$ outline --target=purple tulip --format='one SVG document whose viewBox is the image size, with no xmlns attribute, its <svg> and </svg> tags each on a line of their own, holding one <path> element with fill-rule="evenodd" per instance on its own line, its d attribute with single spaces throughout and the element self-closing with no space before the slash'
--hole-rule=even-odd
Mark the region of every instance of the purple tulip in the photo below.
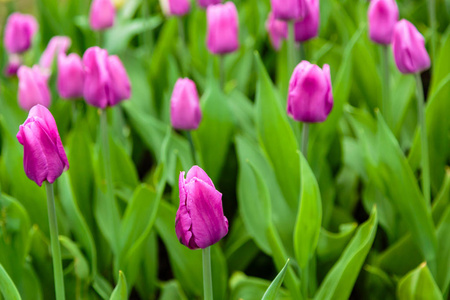
<svg viewBox="0 0 450 300">
<path fill-rule="evenodd" d="M 55 120 L 49 110 L 45 107 L 41 105 L 35 105 L 30 111 L 27 119 L 20 127 L 17 136 L 18 141 L 24 146 L 24 170 L 29 179 L 34 180 L 40 187 L 44 181 L 52 183 L 65 171 L 69 169 L 69 164 L 58 131 Z"/>
<path fill-rule="evenodd" d="M 57 87 L 59 95 L 63 98 L 79 98 L 83 96 L 84 82 L 84 69 L 83 64 L 79 55 L 74 53 L 67 56 L 62 53 L 58 57 L 58 68 Z"/>
<path fill-rule="evenodd" d="M 164 14 L 168 16 L 176 15 L 177 16 L 181 16 L 185 15 L 189 12 L 190 8 L 190 4 L 189 0 L 160 0 L 160 4 Z"/>
<path fill-rule="evenodd" d="M 207 21 L 208 25 L 207 42 L 207 46 L 209 51 L 214 54 L 224 54 L 236 51 L 239 47 L 239 42 L 238 38 L 239 30 L 237 9 L 233 2 L 226 2 L 228 3 L 208 6 L 207 11 Z"/>
<path fill-rule="evenodd" d="M 372 0 L 369 6 L 368 14 L 369 26 L 369 35 L 371 40 L 376 43 L 386 45 L 391 43 L 394 29 L 399 17 L 399 13 L 397 5 L 395 0 Z"/>
<path fill-rule="evenodd" d="M 298 42 L 304 42 L 317 36 L 318 34 L 320 18 L 319 0 L 306 0 L 307 9 L 308 13 L 303 19 L 298 21 L 294 23 L 295 40 Z"/>
<path fill-rule="evenodd" d="M 210 5 L 213 5 L 221 3 L 221 0 L 198 0 L 198 2 L 199 6 L 205 9 Z"/>
<path fill-rule="evenodd" d="M 93 30 L 104 30 L 109 28 L 114 25 L 116 13 L 114 5 L 111 0 L 93 0 L 91 4 L 89 16 L 89 24 Z"/>
<path fill-rule="evenodd" d="M 176 215 L 175 228 L 177 236 L 181 243 L 191 249 L 206 248 L 216 243 L 224 237 L 228 232 L 228 219 L 223 215 L 222 200 L 222 194 L 216 190 L 213 183 L 206 173 L 199 166 L 193 166 L 188 173 L 186 179 L 184 179 L 185 172 L 180 172 L 179 183 L 180 204 Z"/>
<path fill-rule="evenodd" d="M 118 57 L 114 55 L 109 57 L 107 51 L 98 47 L 92 47 L 87 49 L 83 57 L 83 61 L 85 68 L 84 97 L 88 104 L 104 109 L 108 106 L 113 106 L 117 104 L 121 101 L 130 98 L 131 94 L 131 85 L 126 70 Z"/>
<path fill-rule="evenodd" d="M 58 57 L 62 53 L 66 53 L 71 44 L 71 39 L 66 36 L 54 36 L 49 42 L 45 50 L 41 56 L 39 64 L 43 69 L 50 70 L 52 67 L 54 59 Z"/>
<path fill-rule="evenodd" d="M 188 130 L 193 130 L 197 129 L 202 118 L 202 114 L 200 109 L 198 93 L 194 82 L 187 78 L 179 79 L 177 80 L 171 98 L 171 122 L 173 127 L 177 129 Z"/>
<path fill-rule="evenodd" d="M 34 105 L 40 104 L 46 107 L 50 105 L 51 100 L 51 96 L 48 84 L 48 80 L 49 76 L 38 66 L 34 65 L 32 69 L 26 66 L 21 66 L 18 71 L 19 86 L 18 87 L 18 101 L 21 108 L 27 111 L 31 109 Z"/>
<path fill-rule="evenodd" d="M 329 66 L 325 63 L 323 69 L 306 61 L 302 61 L 295 69 L 290 80 L 289 87 L 287 108 L 287 112 L 289 116 L 298 121 L 309 123 L 324 122 L 332 109 L 333 105 L 333 99 L 330 72 Z"/>
<path fill-rule="evenodd" d="M 5 49 L 10 53 L 21 53 L 27 51 L 31 46 L 33 38 L 38 29 L 38 24 L 33 16 L 24 14 L 14 13 L 9 16 L 5 26 L 4 41 Z"/>
<path fill-rule="evenodd" d="M 408 21 L 403 19 L 396 24 L 393 36 L 392 45 L 395 62 L 400 72 L 407 74 L 418 73 L 428 69 L 431 65 L 430 58 L 426 50 L 424 37 L 420 33 L 415 27 L 415 26 Z"/>
<path fill-rule="evenodd" d="M 287 21 L 292 20 L 301 20 L 305 18 L 308 13 L 308 9 L 307 7 L 306 0 L 271 0 L 271 5 L 275 18 Z"/>
<path fill-rule="evenodd" d="M 288 37 L 288 24 L 284 21 L 275 18 L 273 12 L 270 12 L 268 18 L 266 22 L 266 30 L 268 31 L 271 43 L 274 48 L 274 49 L 278 50 L 280 49 L 282 40 L 287 39 Z"/>
<path fill-rule="evenodd" d="M 10 54 L 8 58 L 8 62 L 6 67 L 4 71 L 5 76 L 9 77 L 16 76 L 19 68 L 21 67 L 22 63 L 22 59 L 20 55 L 14 54 Z"/>
</svg>

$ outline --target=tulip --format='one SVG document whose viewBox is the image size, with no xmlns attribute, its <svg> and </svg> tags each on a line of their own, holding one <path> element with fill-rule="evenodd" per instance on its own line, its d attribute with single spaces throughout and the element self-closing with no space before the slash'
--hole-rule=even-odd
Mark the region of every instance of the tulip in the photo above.
<svg viewBox="0 0 450 300">
<path fill-rule="evenodd" d="M 93 0 L 91 4 L 89 16 L 89 24 L 93 30 L 102 30 L 110 28 L 114 25 L 116 12 L 113 2 L 110 0 Z"/>
<path fill-rule="evenodd" d="M 45 50 L 41 56 L 39 64 L 41 67 L 49 71 L 52 67 L 54 59 L 62 53 L 66 53 L 71 44 L 71 39 L 66 36 L 54 36 L 49 42 Z"/>
<path fill-rule="evenodd" d="M 394 29 L 399 17 L 399 13 L 397 5 L 395 0 L 372 0 L 369 6 L 368 14 L 369 26 L 369 35 L 371 40 L 376 43 L 386 45 L 391 43 Z"/>
<path fill-rule="evenodd" d="M 20 55 L 14 54 L 10 54 L 8 58 L 8 63 L 4 71 L 5 75 L 5 76 L 9 77 L 16 76 L 18 71 L 18 70 L 22 64 L 22 59 Z"/>
<path fill-rule="evenodd" d="M 202 118 L 202 114 L 200 109 L 198 93 L 194 82 L 187 78 L 179 79 L 177 81 L 173 90 L 171 100 L 171 123 L 174 128 L 185 130 L 193 130 L 197 129 Z"/>
<path fill-rule="evenodd" d="M 306 0 L 271 0 L 271 5 L 275 18 L 287 21 L 292 20 L 304 19 L 308 13 L 308 9 L 306 4 Z"/>
<path fill-rule="evenodd" d="M 207 46 L 209 51 L 214 54 L 224 54 L 233 52 L 239 48 L 238 31 L 238 15 L 236 7 L 233 2 L 226 2 L 228 3 L 208 6 L 207 11 L 207 21 L 208 25 L 207 42 Z"/>
<path fill-rule="evenodd" d="M 38 24 L 33 16 L 24 14 L 14 13 L 9 16 L 5 26 L 4 41 L 5 49 L 10 53 L 21 53 L 27 51 L 31 46 L 33 38 L 38 29 Z"/>
<path fill-rule="evenodd" d="M 221 0 L 198 0 L 198 2 L 199 6 L 206 9 L 209 5 L 213 5 L 221 3 Z"/>
<path fill-rule="evenodd" d="M 165 15 L 169 16 L 173 15 L 182 16 L 188 13 L 190 9 L 190 4 L 189 0 L 160 0 L 160 4 L 163 11 Z"/>
<path fill-rule="evenodd" d="M 418 73 L 428 69 L 431 65 L 430 58 L 425 47 L 425 39 L 415 27 L 415 26 L 408 21 L 403 19 L 396 24 L 393 36 L 392 45 L 395 62 L 400 72 L 407 74 Z"/>
<path fill-rule="evenodd" d="M 41 186 L 44 181 L 52 183 L 65 171 L 69 169 L 69 164 L 58 131 L 55 120 L 49 110 L 45 107 L 39 104 L 32 107 L 26 120 L 20 127 L 17 136 L 18 141 L 24 146 L 24 169 L 27 176 Z"/>
<path fill-rule="evenodd" d="M 83 96 L 84 82 L 84 71 L 82 62 L 80 56 L 77 54 L 73 53 L 67 56 L 63 53 L 58 56 L 58 68 L 57 87 L 59 95 L 63 98 L 78 98 Z"/>
<path fill-rule="evenodd" d="M 48 80 L 49 76 L 41 69 L 37 66 L 33 66 L 33 69 L 26 66 L 21 66 L 18 71 L 19 86 L 18 87 L 18 101 L 21 108 L 28 111 L 35 105 L 40 104 L 46 107 L 50 105 L 51 100 L 51 96 L 48 84 Z"/>
<path fill-rule="evenodd" d="M 288 37 L 288 24 L 285 22 L 281 20 L 275 18 L 273 12 L 270 12 L 268 18 L 266 22 L 266 30 L 268 31 L 270 39 L 272 45 L 276 50 L 280 50 L 282 40 L 287 39 Z"/>
<path fill-rule="evenodd" d="M 85 101 L 91 105 L 104 109 L 108 106 L 113 106 L 117 104 L 121 101 L 130 98 L 131 94 L 131 85 L 126 70 L 118 57 L 114 55 L 109 57 L 107 51 L 98 47 L 92 47 L 85 51 L 83 58 L 83 63 L 85 67 L 84 95 Z"/>
<path fill-rule="evenodd" d="M 330 72 L 329 66 L 325 63 L 323 69 L 306 61 L 302 61 L 295 69 L 290 80 L 288 93 L 287 114 L 296 120 L 307 123 L 315 123 L 325 121 L 332 109 L 333 105 L 333 99 Z"/>
<path fill-rule="evenodd" d="M 188 171 L 186 179 L 184 178 L 185 172 L 181 172 L 179 178 L 179 188 L 180 204 L 176 215 L 175 226 L 177 236 L 181 243 L 191 249 L 206 248 L 216 243 L 224 237 L 228 232 L 228 219 L 223 215 L 222 200 L 222 194 L 216 190 L 213 183 L 206 173 L 199 166 L 194 166 Z"/>
<path fill-rule="evenodd" d="M 295 40 L 298 42 L 304 42 L 317 36 L 319 27 L 320 17 L 319 4 L 319 0 L 306 0 L 306 4 L 308 13 L 303 19 L 295 22 L 294 26 Z"/>
</svg>

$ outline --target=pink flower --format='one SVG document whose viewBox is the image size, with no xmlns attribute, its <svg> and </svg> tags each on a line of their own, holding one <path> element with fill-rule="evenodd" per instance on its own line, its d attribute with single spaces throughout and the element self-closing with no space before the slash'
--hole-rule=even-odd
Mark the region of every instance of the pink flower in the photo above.
<svg viewBox="0 0 450 300">
<path fill-rule="evenodd" d="M 32 69 L 26 66 L 21 66 L 18 71 L 19 86 L 18 87 L 18 101 L 21 108 L 28 111 L 35 105 L 40 104 L 46 107 L 50 105 L 51 100 L 51 96 L 48 84 L 48 80 L 49 76 L 38 66 L 34 65 Z"/>
<path fill-rule="evenodd" d="M 370 4 L 368 12 L 369 28 L 369 35 L 371 40 L 376 43 L 381 44 L 390 44 L 392 40 L 394 29 L 399 17 L 399 13 L 397 5 L 395 0 L 372 0 Z"/>
<path fill-rule="evenodd" d="M 84 69 L 83 64 L 79 55 L 74 53 L 67 56 L 62 53 L 58 57 L 58 68 L 57 87 L 59 95 L 63 98 L 78 98 L 83 96 L 84 82 Z"/>
<path fill-rule="evenodd" d="M 226 2 L 228 3 L 208 6 L 207 11 L 207 22 L 208 26 L 207 39 L 207 47 L 210 52 L 214 54 L 224 54 L 236 51 L 239 47 L 239 42 L 238 38 L 239 30 L 237 9 L 233 2 Z"/>
<path fill-rule="evenodd" d="M 197 129 L 202 118 L 202 114 L 200 109 L 198 93 L 194 82 L 187 78 L 177 79 L 171 98 L 171 122 L 173 127 L 177 129 L 189 130 L 193 130 Z"/>
<path fill-rule="evenodd" d="M 31 46 L 33 38 L 38 29 L 38 24 L 33 16 L 24 14 L 16 13 L 10 15 L 6 23 L 4 37 L 4 41 L 5 49 L 10 53 L 21 53 L 27 51 Z"/>
<path fill-rule="evenodd" d="M 221 3 L 221 0 L 198 0 L 198 2 L 199 6 L 206 9 L 209 5 L 213 5 Z"/>
<path fill-rule="evenodd" d="M 298 42 L 304 42 L 317 36 L 318 34 L 320 18 L 319 4 L 319 0 L 306 0 L 306 4 L 308 13 L 302 20 L 296 21 L 294 25 L 295 39 Z"/>
<path fill-rule="evenodd" d="M 16 54 L 10 54 L 8 58 L 8 63 L 4 71 L 5 76 L 9 77 L 16 76 L 18 71 L 18 70 L 22 64 L 22 59 L 20 55 Z"/>
<path fill-rule="evenodd" d="M 93 30 L 102 30 L 110 28 L 114 25 L 116 13 L 114 5 L 111 0 L 93 0 L 91 4 L 89 16 L 89 24 Z"/>
<path fill-rule="evenodd" d="M 271 5 L 275 18 L 287 21 L 290 20 L 297 20 L 305 18 L 308 13 L 307 5 L 305 0 L 271 0 Z"/>
<path fill-rule="evenodd" d="M 71 44 L 71 39 L 66 36 L 54 36 L 49 42 L 45 50 L 41 56 L 40 60 L 39 65 L 44 69 L 50 70 L 52 67 L 54 59 L 62 53 L 66 53 Z"/>
<path fill-rule="evenodd" d="M 173 15 L 182 16 L 188 13 L 190 9 L 190 4 L 189 0 L 160 0 L 160 4 L 163 11 L 165 15 L 169 16 Z"/>
<path fill-rule="evenodd" d="M 266 30 L 268 31 L 271 43 L 276 50 L 280 50 L 282 40 L 287 39 L 288 37 L 288 24 L 284 21 L 275 18 L 273 12 L 270 12 L 268 18 L 266 22 Z"/>
</svg>

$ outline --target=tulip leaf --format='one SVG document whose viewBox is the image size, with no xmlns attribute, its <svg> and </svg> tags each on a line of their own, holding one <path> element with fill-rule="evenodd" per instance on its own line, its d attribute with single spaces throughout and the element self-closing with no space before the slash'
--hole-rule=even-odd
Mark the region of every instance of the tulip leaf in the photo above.
<svg viewBox="0 0 450 300">
<path fill-rule="evenodd" d="M 289 263 L 289 258 L 286 262 L 285 266 L 283 268 L 272 282 L 266 291 L 261 299 L 264 300 L 272 300 L 276 299 L 277 294 L 284 279 Z"/>
<path fill-rule="evenodd" d="M 114 289 L 111 295 L 110 300 L 126 300 L 128 299 L 127 284 L 125 276 L 123 272 L 121 271 L 119 271 L 119 279 L 118 283 Z"/>
<path fill-rule="evenodd" d="M 325 262 L 332 261 L 338 258 L 353 237 L 357 227 L 357 223 L 349 223 L 347 224 L 342 224 L 339 228 L 339 233 L 330 232 L 323 228 L 321 228 L 318 242 L 317 247 L 317 256 L 320 261 Z"/>
<path fill-rule="evenodd" d="M 290 126 L 287 118 L 287 114 L 282 108 L 278 93 L 268 75 L 259 55 L 255 54 L 259 78 L 257 83 L 255 104 L 256 114 L 256 125 L 259 141 L 262 147 L 273 165 L 276 176 L 282 191 L 288 204 L 291 209 L 296 210 L 298 205 L 300 174 L 298 166 L 299 160 L 297 153 L 297 144 L 295 136 Z"/>
<path fill-rule="evenodd" d="M 230 300 L 251 299 L 262 299 L 263 295 L 267 290 L 271 282 L 260 278 L 247 276 L 240 272 L 236 272 L 230 279 L 230 283 L 231 293 L 229 298 Z M 277 293 L 273 299 L 292 299 L 287 292 L 287 291 L 282 288 L 279 288 Z"/>
<path fill-rule="evenodd" d="M 430 271 L 425 263 L 420 265 L 420 266 L 403 277 L 400 281 L 397 288 L 397 295 L 399 300 L 420 299 L 439 300 L 443 300 L 443 297 L 437 285 L 432 276 Z"/>
<path fill-rule="evenodd" d="M 306 160 L 299 151 L 301 175 L 301 191 L 300 202 L 294 234 L 294 245 L 297 262 L 301 268 L 304 268 L 314 253 L 318 242 L 322 219 L 322 204 L 319 187 L 314 175 Z"/>
<path fill-rule="evenodd" d="M 450 206 L 447 206 L 445 211 L 440 222 L 437 227 L 438 249 L 438 264 L 436 280 L 438 285 L 443 293 L 443 294 L 447 294 L 450 289 L 450 241 L 449 237 L 450 227 Z"/>
<path fill-rule="evenodd" d="M 163 284 L 161 291 L 160 300 L 186 300 L 188 299 L 181 288 L 179 283 L 175 280 L 171 280 Z"/>
<path fill-rule="evenodd" d="M 352 239 L 338 260 L 326 276 L 315 296 L 314 299 L 348 299 L 350 295 L 358 275 L 375 238 L 378 222 L 376 207 L 374 208 L 369 219 L 365 223 L 360 226 Z"/>
<path fill-rule="evenodd" d="M 0 288 L 1 292 L 5 298 L 5 299 L 12 300 L 21 300 L 21 297 L 16 287 L 11 279 L 8 274 L 3 267 L 1 263 L 0 266 Z"/>
<path fill-rule="evenodd" d="M 78 278 L 86 280 L 88 277 L 90 273 L 89 272 L 89 265 L 87 261 L 79 248 L 73 241 L 68 238 L 64 236 L 59 236 L 59 241 L 63 247 L 67 249 L 72 256 L 74 260 L 74 266 L 75 272 Z"/>
</svg>

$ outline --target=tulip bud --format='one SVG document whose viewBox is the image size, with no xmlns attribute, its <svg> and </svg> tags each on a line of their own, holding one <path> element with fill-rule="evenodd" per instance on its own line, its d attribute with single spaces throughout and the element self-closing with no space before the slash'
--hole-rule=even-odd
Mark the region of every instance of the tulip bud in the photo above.
<svg viewBox="0 0 450 300">
<path fill-rule="evenodd" d="M 27 51 L 31 46 L 33 38 L 38 29 L 38 24 L 34 17 L 30 15 L 22 14 L 18 13 L 14 13 L 9 16 L 5 26 L 4 41 L 5 49 L 10 53 L 21 53 Z"/>
<path fill-rule="evenodd" d="M 317 36 L 318 32 L 320 19 L 319 0 L 306 0 L 306 4 L 308 13 L 302 20 L 295 22 L 294 26 L 295 38 L 296 42 L 304 42 Z"/>
<path fill-rule="evenodd" d="M 88 104 L 104 109 L 108 106 L 113 106 L 117 104 L 121 101 L 130 98 L 131 94 L 131 87 L 129 79 L 125 69 L 119 58 L 114 55 L 109 57 L 107 51 L 98 47 L 92 47 L 87 49 L 83 57 L 83 63 L 85 68 L 84 97 Z"/>
<path fill-rule="evenodd" d="M 26 66 L 21 66 L 18 71 L 18 77 L 19 81 L 18 90 L 18 101 L 21 108 L 28 111 L 35 105 L 40 104 L 46 107 L 50 105 L 51 100 L 51 96 L 48 84 L 48 75 L 41 69 L 37 66 L 33 66 L 33 69 Z"/>
<path fill-rule="evenodd" d="M 305 18 L 308 13 L 308 9 L 306 4 L 306 0 L 271 0 L 271 5 L 275 18 L 287 21 L 290 20 L 296 20 L 300 19 L 301 20 Z"/>
<path fill-rule="evenodd" d="M 20 55 L 14 54 L 10 54 L 8 58 L 8 63 L 4 71 L 5 76 L 9 77 L 16 76 L 18 71 L 18 70 L 22 64 L 22 59 Z"/>
<path fill-rule="evenodd" d="M 205 9 L 210 5 L 213 5 L 221 3 L 221 0 L 198 0 L 198 2 L 199 6 Z"/>
<path fill-rule="evenodd" d="M 189 0 L 160 0 L 160 4 L 164 14 L 168 16 L 174 15 L 181 16 L 182 16 L 188 13 L 190 9 L 190 4 Z"/>
<path fill-rule="evenodd" d="M 54 59 L 62 53 L 66 53 L 71 44 L 71 39 L 66 36 L 54 36 L 49 42 L 45 50 L 41 56 L 39 64 L 43 69 L 50 70 L 52 67 Z"/>
<path fill-rule="evenodd" d="M 40 187 L 45 180 L 52 184 L 64 171 L 69 169 L 69 164 L 58 131 L 55 120 L 49 110 L 45 107 L 41 105 L 35 105 L 30 111 L 27 120 L 20 127 L 17 136 L 18 142 L 24 146 L 24 170 L 29 179 L 34 180 Z"/>
<path fill-rule="evenodd" d="M 201 120 L 202 116 L 199 103 L 199 98 L 197 90 L 194 82 L 187 78 L 182 79 L 178 79 L 176 83 L 172 94 L 171 101 L 171 122 L 173 127 L 177 129 L 188 130 L 193 130 L 197 129 Z"/>
<path fill-rule="evenodd" d="M 371 40 L 376 43 L 381 44 L 390 44 L 392 40 L 394 29 L 399 17 L 399 13 L 397 5 L 395 0 L 372 0 L 369 6 L 368 14 L 369 26 L 369 35 Z"/>
<path fill-rule="evenodd" d="M 82 62 L 80 56 L 77 54 L 73 53 L 67 56 L 63 53 L 58 56 L 58 68 L 57 87 L 59 95 L 63 98 L 78 98 L 83 96 L 84 82 L 84 71 Z"/>
<path fill-rule="evenodd" d="M 273 12 L 270 12 L 268 18 L 266 22 L 266 30 L 268 31 L 270 39 L 272 45 L 276 50 L 280 50 L 282 40 L 288 38 L 288 24 L 285 22 L 281 20 L 275 18 Z"/>
<path fill-rule="evenodd" d="M 430 59 L 425 46 L 425 39 L 415 27 L 415 26 L 408 21 L 403 19 L 396 24 L 393 36 L 392 45 L 395 62 L 400 72 L 408 74 L 421 72 L 429 68 L 431 64 Z"/>
<path fill-rule="evenodd" d="M 89 24 L 93 30 L 102 30 L 110 28 L 114 25 L 116 12 L 113 2 L 110 0 L 93 0 L 91 4 L 89 16 Z"/>
<path fill-rule="evenodd" d="M 207 21 L 208 25 L 207 42 L 207 46 L 209 51 L 214 54 L 224 54 L 233 52 L 239 48 L 238 31 L 239 31 L 238 24 L 238 15 L 236 7 L 233 2 L 226 2 L 228 3 L 208 6 L 207 11 Z"/>
<path fill-rule="evenodd" d="M 185 172 L 180 172 L 179 183 L 179 190 L 180 202 L 178 210 L 176 214 L 175 226 L 176 234 L 181 243 L 191 249 L 206 248 L 216 243 L 224 237 L 228 232 L 228 219 L 223 215 L 222 198 L 222 194 L 216 190 L 213 183 L 206 173 L 199 166 L 193 166 L 189 171 L 185 180 Z"/>
<path fill-rule="evenodd" d="M 287 112 L 289 116 L 298 121 L 309 123 L 324 122 L 332 109 L 333 105 L 333 99 L 330 72 L 329 65 L 325 64 L 323 69 L 306 61 L 302 61 L 295 69 L 290 80 L 289 87 L 287 108 Z"/>
</svg>

